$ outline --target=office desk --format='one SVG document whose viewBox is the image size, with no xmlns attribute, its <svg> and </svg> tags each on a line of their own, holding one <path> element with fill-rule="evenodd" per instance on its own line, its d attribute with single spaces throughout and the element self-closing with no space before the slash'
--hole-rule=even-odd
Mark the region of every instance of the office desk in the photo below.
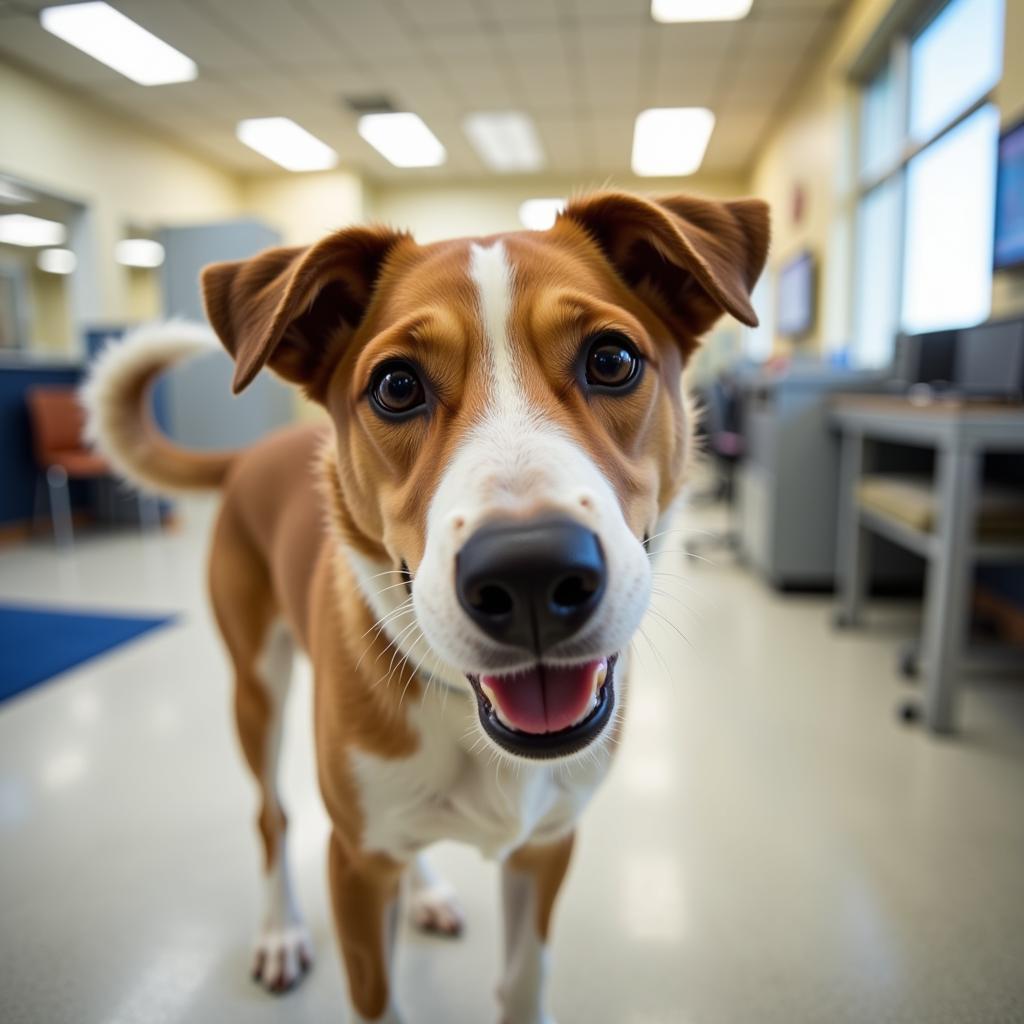
<svg viewBox="0 0 1024 1024">
<path fill-rule="evenodd" d="M 832 402 L 831 421 L 842 433 L 837 563 L 840 605 L 836 623 L 850 627 L 858 623 L 868 578 L 868 547 L 871 533 L 879 534 L 923 556 L 928 562 L 921 658 L 924 681 L 923 720 L 933 732 L 950 732 L 955 728 L 957 682 L 964 660 L 973 569 L 979 563 L 1024 562 L 1024 540 L 982 540 L 976 531 L 976 513 L 985 451 L 1024 451 L 1024 410 L 1020 406 L 952 401 L 917 406 L 902 396 L 840 396 Z M 937 452 L 933 484 L 938 513 L 935 528 L 927 532 L 860 505 L 857 487 L 864 472 L 870 469 L 871 452 L 867 442 L 886 441 L 931 448 Z"/>
</svg>

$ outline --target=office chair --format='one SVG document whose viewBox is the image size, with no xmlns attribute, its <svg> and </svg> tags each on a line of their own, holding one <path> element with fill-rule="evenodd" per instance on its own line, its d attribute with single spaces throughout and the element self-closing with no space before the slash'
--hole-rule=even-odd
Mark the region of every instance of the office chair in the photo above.
<svg viewBox="0 0 1024 1024">
<path fill-rule="evenodd" d="M 69 547 L 73 542 L 73 532 L 70 495 L 70 479 L 99 480 L 111 477 L 112 471 L 106 460 L 85 445 L 83 439 L 85 416 L 74 389 L 58 387 L 38 387 L 28 390 L 27 401 L 32 430 L 33 452 L 40 474 L 37 484 L 33 524 L 37 521 L 41 486 L 45 480 L 54 535 L 59 547 Z M 138 499 L 140 522 L 144 525 L 159 524 L 159 506 L 155 499 L 139 492 Z"/>
<path fill-rule="evenodd" d="M 715 470 L 716 480 L 708 495 L 711 500 L 728 502 L 731 514 L 735 491 L 736 470 L 744 455 L 745 449 L 741 426 L 741 405 L 738 385 L 728 374 L 722 374 L 712 382 L 705 394 L 703 421 L 706 447 Z M 740 554 L 740 533 L 735 527 L 731 526 L 725 530 L 695 535 L 689 538 L 684 545 L 687 556 L 699 559 L 702 549 L 723 547 Z"/>
</svg>

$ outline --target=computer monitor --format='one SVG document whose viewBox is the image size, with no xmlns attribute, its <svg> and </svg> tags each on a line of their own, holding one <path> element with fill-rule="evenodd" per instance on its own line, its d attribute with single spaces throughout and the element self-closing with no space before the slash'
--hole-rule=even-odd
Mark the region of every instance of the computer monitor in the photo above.
<svg viewBox="0 0 1024 1024">
<path fill-rule="evenodd" d="M 965 394 L 981 396 L 1019 397 L 1024 389 L 1024 319 L 1013 319 L 981 325 L 961 331 L 957 344 L 955 375 L 955 386 Z"/>
<path fill-rule="evenodd" d="M 999 143 L 995 229 L 994 234 L 994 268 L 1001 269 L 1024 265 L 1024 120 L 1001 136 Z"/>
<path fill-rule="evenodd" d="M 780 335 L 796 339 L 808 334 L 812 329 L 815 313 L 815 264 L 813 255 L 805 250 L 782 267 L 779 274 L 777 327 Z"/>
</svg>

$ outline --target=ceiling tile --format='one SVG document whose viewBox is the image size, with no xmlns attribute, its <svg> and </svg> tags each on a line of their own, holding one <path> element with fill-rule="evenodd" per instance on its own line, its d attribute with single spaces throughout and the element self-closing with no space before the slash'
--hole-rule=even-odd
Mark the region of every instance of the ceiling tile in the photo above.
<svg viewBox="0 0 1024 1024">
<path fill-rule="evenodd" d="M 659 26 L 650 17 L 648 0 L 199 0 L 111 0 L 126 14 L 193 58 L 201 70 L 197 81 L 146 90 L 44 32 L 33 12 L 46 0 L 0 0 L 0 49 L 36 74 L 87 92 L 98 102 L 241 173 L 271 171 L 273 166 L 234 140 L 234 124 L 242 117 L 278 115 L 293 117 L 374 179 L 432 181 L 490 175 L 469 145 L 461 127 L 466 114 L 475 110 L 522 109 L 534 116 L 552 171 L 581 176 L 590 183 L 627 172 L 635 113 L 647 106 L 709 105 L 718 118 L 704 167 L 728 174 L 745 170 L 771 122 L 806 71 L 848 0 L 756 0 L 752 15 L 739 22 Z M 344 97 L 385 95 L 399 108 L 418 111 L 448 148 L 449 163 L 431 171 L 392 168 L 356 135 L 356 115 L 345 106 Z"/>
</svg>

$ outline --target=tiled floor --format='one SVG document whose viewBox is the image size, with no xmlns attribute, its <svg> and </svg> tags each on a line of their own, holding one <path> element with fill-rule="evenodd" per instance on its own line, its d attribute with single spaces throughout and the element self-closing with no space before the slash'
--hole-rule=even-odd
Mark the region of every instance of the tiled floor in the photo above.
<svg viewBox="0 0 1024 1024">
<path fill-rule="evenodd" d="M 940 742 L 896 724 L 895 648 L 914 626 L 908 610 L 882 609 L 867 633 L 834 635 L 825 597 L 778 598 L 729 562 L 690 565 L 672 556 L 647 631 L 659 654 L 641 640 L 624 748 L 611 779 L 588 814 L 556 928 L 554 1002 L 561 1024 L 755 1024 L 1024 1021 L 1024 686 L 984 683 L 966 694 L 962 737 Z M 0 1019 L 6 1024 L 345 1021 L 345 1001 L 325 900 L 324 819 L 313 784 L 308 677 L 301 676 L 287 726 L 285 782 L 300 889 L 318 948 L 318 965 L 300 990 L 279 1000 L 261 993 L 247 978 L 249 944 L 259 917 L 253 793 L 234 746 L 225 661 L 204 606 L 202 563 L 208 507 L 190 506 L 181 534 L 82 539 L 74 555 L 61 559 L 42 546 L 0 553 L 0 598 L 186 613 L 180 621 L 0 707 Z M 485 1024 L 494 1020 L 499 928 L 495 870 L 470 851 L 442 845 L 435 859 L 457 883 L 468 911 L 468 934 L 456 943 L 405 935 L 399 956 L 399 996 L 410 1024 Z"/>
</svg>

